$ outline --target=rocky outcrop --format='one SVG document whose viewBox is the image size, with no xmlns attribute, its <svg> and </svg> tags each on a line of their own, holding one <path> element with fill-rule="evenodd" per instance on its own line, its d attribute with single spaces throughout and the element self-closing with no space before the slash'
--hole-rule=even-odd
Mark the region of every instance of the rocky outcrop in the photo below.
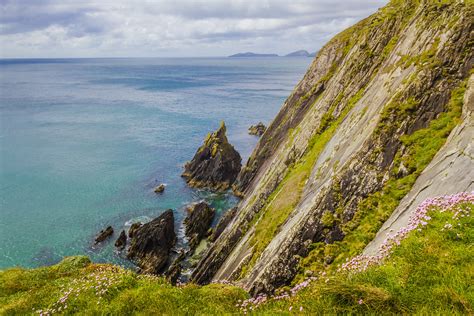
<svg viewBox="0 0 474 316">
<path fill-rule="evenodd" d="M 110 237 L 111 237 L 114 232 L 113 228 L 110 226 L 109 226 L 105 229 L 100 231 L 96 237 L 95 240 L 95 244 L 96 244 L 100 243 L 104 241 Z"/>
<path fill-rule="evenodd" d="M 218 130 L 212 133 L 207 135 L 203 145 L 197 151 L 192 160 L 185 165 L 185 169 L 182 175 L 190 186 L 198 188 L 208 188 L 217 191 L 223 191 L 229 189 L 234 182 L 241 168 L 241 156 L 228 141 L 226 134 L 226 127 L 223 121 Z"/>
<path fill-rule="evenodd" d="M 129 238 L 133 238 L 133 237 L 138 229 L 143 225 L 142 223 L 138 222 L 134 223 L 130 226 L 128 233 Z"/>
<path fill-rule="evenodd" d="M 186 255 L 185 250 L 181 249 L 178 254 L 178 255 L 168 269 L 165 274 L 166 277 L 169 282 L 174 285 L 176 284 L 181 274 L 182 270 L 182 261 L 185 259 Z"/>
<path fill-rule="evenodd" d="M 189 246 L 192 252 L 194 250 L 202 239 L 205 238 L 214 218 L 215 214 L 215 209 L 211 208 L 207 202 L 201 201 L 202 202 L 195 203 L 187 207 L 187 216 L 184 221 L 185 229 L 185 234 L 189 240 Z"/>
<path fill-rule="evenodd" d="M 321 49 L 304 77 L 286 101 L 278 114 L 261 138 L 234 185 L 234 190 L 244 197 L 237 207 L 236 214 L 227 227 L 205 253 L 193 273 L 193 281 L 200 283 L 222 280 L 236 281 L 252 293 L 269 292 L 289 283 L 300 270 L 300 258 L 308 256 L 316 243 L 331 252 L 354 231 L 363 217 L 379 211 L 374 197 L 384 198 L 390 196 L 390 207 L 396 207 L 400 194 L 410 187 L 426 166 L 426 162 L 420 158 L 433 149 L 422 141 L 435 136 L 432 146 L 441 146 L 459 116 L 450 104 L 451 92 L 458 88 L 468 75 L 473 63 L 473 7 L 464 2 L 410 1 L 392 1 L 378 12 L 338 35 Z M 376 221 L 366 223 L 374 231 L 387 219 L 383 213 Z M 323 265 L 331 264 L 335 256 L 319 257 L 313 254 Z M 451 190 L 462 191 L 461 182 L 451 181 Z M 444 126 L 446 133 L 441 134 L 435 129 L 437 125 Z"/>
<path fill-rule="evenodd" d="M 263 135 L 266 129 L 266 126 L 261 122 L 258 123 L 258 124 L 250 126 L 248 130 L 249 134 L 252 135 L 259 136 Z"/>
<path fill-rule="evenodd" d="M 165 189 L 165 185 L 163 184 L 161 184 L 159 185 L 154 188 L 154 192 L 157 193 L 163 193 Z"/>
<path fill-rule="evenodd" d="M 125 248 L 127 240 L 127 238 L 126 234 L 124 230 L 122 230 L 118 238 L 115 242 L 115 248 L 116 246 L 119 250 L 123 250 Z"/>
<path fill-rule="evenodd" d="M 173 210 L 167 210 L 157 218 L 148 223 L 144 224 L 134 232 L 128 251 L 127 257 L 135 261 L 139 268 L 141 273 L 154 274 L 162 273 L 166 267 L 170 256 L 170 252 L 176 241 L 176 235 L 174 229 L 174 219 Z"/>
</svg>

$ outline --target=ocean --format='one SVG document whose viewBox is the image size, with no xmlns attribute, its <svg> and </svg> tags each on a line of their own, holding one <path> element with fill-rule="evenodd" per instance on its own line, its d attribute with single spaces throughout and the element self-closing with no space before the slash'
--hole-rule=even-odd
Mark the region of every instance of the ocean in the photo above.
<svg viewBox="0 0 474 316">
<path fill-rule="evenodd" d="M 238 200 L 230 194 L 217 194 L 188 188 L 180 176 L 183 164 L 190 160 L 208 132 L 215 130 L 221 120 L 225 120 L 230 141 L 246 161 L 259 138 L 247 134 L 248 126 L 259 121 L 269 124 L 293 88 L 304 74 L 312 58 L 121 58 L 117 59 L 0 59 L 0 269 L 14 266 L 33 267 L 57 263 L 64 256 L 83 254 L 98 262 L 110 262 L 130 267 L 121 253 L 115 251 L 113 242 L 123 228 L 136 221 L 152 219 L 168 208 L 174 210 L 177 231 L 182 240 L 182 224 L 186 204 L 203 199 L 209 200 L 218 212 L 217 218 Z M 98 246 L 93 245 L 94 236 L 109 224 L 116 230 L 112 239 Z M 152 190 L 159 182 L 167 185 L 165 192 L 159 196 Z"/>
</svg>

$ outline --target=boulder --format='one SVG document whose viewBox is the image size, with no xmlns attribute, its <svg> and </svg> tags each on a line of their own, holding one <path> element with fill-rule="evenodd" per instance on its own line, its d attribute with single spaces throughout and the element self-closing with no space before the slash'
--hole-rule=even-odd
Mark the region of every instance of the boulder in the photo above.
<svg viewBox="0 0 474 316">
<path fill-rule="evenodd" d="M 95 244 L 102 242 L 107 239 L 112 235 L 114 231 L 112 227 L 110 226 L 109 226 L 105 229 L 100 231 L 98 235 L 96 236 L 95 240 Z"/>
<path fill-rule="evenodd" d="M 168 210 L 149 223 L 144 224 L 138 228 L 136 230 L 133 234 L 127 256 L 129 259 L 134 260 L 140 269 L 140 273 L 155 274 L 160 274 L 165 270 L 170 256 L 170 252 L 176 241 L 176 235 L 174 229 L 174 216 L 172 210 Z"/>
<path fill-rule="evenodd" d="M 223 121 L 218 130 L 212 133 L 207 135 L 203 145 L 198 149 L 192 160 L 185 165 L 185 169 L 182 175 L 190 186 L 198 188 L 208 188 L 215 191 L 224 191 L 230 188 L 234 182 L 241 168 L 241 156 L 228 141 L 226 134 L 226 127 Z"/>
<path fill-rule="evenodd" d="M 261 136 L 265 132 L 266 128 L 266 126 L 261 122 L 260 121 L 257 125 L 253 125 L 249 127 L 248 132 L 250 135 Z"/>
<path fill-rule="evenodd" d="M 206 237 L 215 215 L 215 209 L 211 208 L 208 203 L 203 201 L 201 202 L 195 203 L 187 207 L 187 216 L 184 221 L 185 229 L 185 234 L 189 239 L 189 245 L 192 253 L 202 239 Z"/>
<path fill-rule="evenodd" d="M 123 250 L 125 248 L 127 240 L 127 238 L 126 234 L 124 230 L 122 230 L 118 238 L 115 242 L 115 248 L 116 246 L 119 250 Z"/>
<path fill-rule="evenodd" d="M 154 192 L 158 194 L 159 193 L 160 193 L 164 192 L 165 188 L 165 185 L 163 184 L 161 184 L 159 185 L 154 188 Z"/>
<path fill-rule="evenodd" d="M 130 228 L 128 232 L 129 239 L 130 238 L 132 238 L 139 227 L 140 228 L 142 225 L 142 223 L 138 222 L 137 223 L 133 223 Z"/>
</svg>

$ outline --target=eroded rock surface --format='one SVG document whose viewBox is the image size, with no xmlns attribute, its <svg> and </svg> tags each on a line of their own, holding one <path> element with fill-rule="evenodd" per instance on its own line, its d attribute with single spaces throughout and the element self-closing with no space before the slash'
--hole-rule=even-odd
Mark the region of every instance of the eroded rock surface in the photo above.
<svg viewBox="0 0 474 316">
<path fill-rule="evenodd" d="M 259 136 L 263 135 L 266 129 L 266 126 L 261 122 L 258 123 L 258 124 L 250 126 L 248 130 L 249 134 L 252 135 Z"/>
<path fill-rule="evenodd" d="M 173 210 L 167 210 L 157 218 L 148 223 L 144 224 L 135 230 L 128 251 L 128 258 L 136 262 L 139 268 L 141 273 L 156 274 L 162 273 L 166 267 L 170 256 L 170 252 L 176 241 L 176 235 L 174 229 L 174 219 Z"/>
<path fill-rule="evenodd" d="M 223 191 L 229 189 L 234 182 L 241 168 L 241 156 L 228 141 L 226 134 L 226 127 L 223 121 L 218 130 L 212 133 L 207 135 L 203 145 L 198 149 L 192 160 L 185 165 L 185 169 L 182 175 L 190 186 L 198 188 L 206 188 L 217 191 Z"/>
<path fill-rule="evenodd" d="M 202 239 L 205 238 L 214 218 L 215 214 L 215 209 L 211 208 L 207 202 L 201 201 L 202 202 L 195 203 L 187 207 L 187 216 L 184 221 L 185 229 L 185 234 L 189 239 L 189 245 L 192 252 L 197 246 Z"/>
<path fill-rule="evenodd" d="M 127 238 L 126 234 L 124 230 L 122 230 L 118 238 L 115 242 L 115 248 L 116 246 L 119 250 L 123 250 L 125 248 L 127 240 Z"/>
</svg>

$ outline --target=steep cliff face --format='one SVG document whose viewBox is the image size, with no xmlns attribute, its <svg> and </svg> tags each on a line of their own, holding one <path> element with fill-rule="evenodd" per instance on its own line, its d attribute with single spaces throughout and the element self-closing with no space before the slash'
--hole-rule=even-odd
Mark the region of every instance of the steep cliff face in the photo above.
<svg viewBox="0 0 474 316">
<path fill-rule="evenodd" d="M 450 133 L 457 124 L 465 124 L 471 115 L 461 115 L 466 84 L 473 63 L 473 1 L 397 0 L 332 39 L 318 54 L 304 77 L 284 104 L 280 112 L 262 137 L 246 165 L 239 174 L 234 190 L 243 196 L 232 221 L 208 250 L 193 273 L 193 280 L 202 283 L 222 279 L 236 281 L 252 292 L 271 291 L 303 274 L 325 269 L 362 250 L 375 236 L 378 230 L 397 207 L 401 199 L 409 193 L 416 180 L 442 147 Z M 472 133 L 467 132 L 449 138 L 449 142 L 472 143 Z M 449 181 L 449 192 L 465 190 L 465 182 Z M 462 166 L 474 170 L 472 155 L 464 155 Z"/>
</svg>

